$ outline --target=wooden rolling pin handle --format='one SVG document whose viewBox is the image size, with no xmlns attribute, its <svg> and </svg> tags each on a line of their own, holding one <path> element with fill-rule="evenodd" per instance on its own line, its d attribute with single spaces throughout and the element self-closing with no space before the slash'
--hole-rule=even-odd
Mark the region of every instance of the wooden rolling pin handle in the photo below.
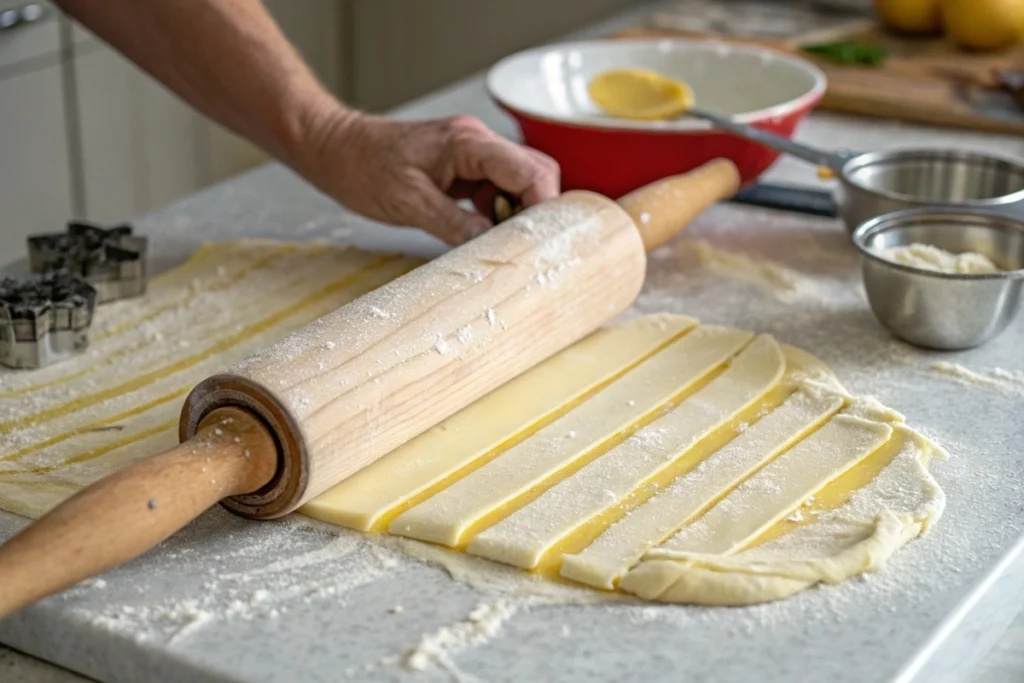
<svg viewBox="0 0 1024 683">
<path fill-rule="evenodd" d="M 273 437 L 258 419 L 241 409 L 226 408 L 211 412 L 194 438 L 172 449 L 133 464 L 74 495 L 0 547 L 0 618 L 33 602 L 121 564 L 154 547 L 223 498 L 256 491 L 272 480 L 277 468 L 277 449 Z"/>
<path fill-rule="evenodd" d="M 620 198 L 618 202 L 634 221 L 641 235 L 646 251 L 651 252 L 678 233 L 698 215 L 714 203 L 735 196 L 741 185 L 739 170 L 731 160 L 719 157 L 688 173 L 667 178 L 643 187 Z"/>
</svg>

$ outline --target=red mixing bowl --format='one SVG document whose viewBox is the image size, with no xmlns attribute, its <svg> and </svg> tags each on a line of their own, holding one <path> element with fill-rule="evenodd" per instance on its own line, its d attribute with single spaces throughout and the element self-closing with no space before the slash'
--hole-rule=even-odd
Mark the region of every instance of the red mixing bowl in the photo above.
<svg viewBox="0 0 1024 683">
<path fill-rule="evenodd" d="M 698 106 L 791 138 L 798 123 L 820 100 L 826 88 L 826 76 L 808 61 L 755 46 L 735 46 L 713 41 L 675 39 L 671 40 L 604 40 L 566 43 L 536 48 L 512 55 L 492 66 L 486 81 L 491 98 L 518 122 L 525 144 L 551 155 L 561 165 L 563 190 L 588 189 L 614 198 L 661 178 L 691 170 L 715 158 L 726 157 L 735 162 L 745 183 L 752 181 L 772 165 L 779 153 L 757 144 L 714 129 L 705 122 L 685 118 L 653 122 L 616 119 L 603 114 L 589 98 L 587 85 L 592 77 L 605 69 L 631 67 L 652 69 L 690 84 Z"/>
</svg>

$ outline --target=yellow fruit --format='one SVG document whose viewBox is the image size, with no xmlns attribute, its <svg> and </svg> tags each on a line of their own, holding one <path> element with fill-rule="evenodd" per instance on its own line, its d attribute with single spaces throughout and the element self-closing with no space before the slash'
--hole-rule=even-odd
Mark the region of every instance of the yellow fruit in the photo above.
<svg viewBox="0 0 1024 683">
<path fill-rule="evenodd" d="M 942 17 L 940 9 L 940 0 L 874 0 L 875 11 L 882 23 L 888 27 L 904 33 L 936 33 L 942 29 Z"/>
<path fill-rule="evenodd" d="M 962 47 L 978 50 L 992 50 L 1007 47 L 1020 41 L 1024 36 L 1024 0 L 941 0 L 942 17 L 947 36 L 954 42 Z"/>
</svg>

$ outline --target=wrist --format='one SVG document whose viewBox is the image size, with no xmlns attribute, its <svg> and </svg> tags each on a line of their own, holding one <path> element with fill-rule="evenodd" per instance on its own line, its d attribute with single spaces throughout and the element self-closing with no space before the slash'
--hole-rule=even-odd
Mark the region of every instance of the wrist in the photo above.
<svg viewBox="0 0 1024 683">
<path fill-rule="evenodd" d="M 268 151 L 277 159 L 305 177 L 318 174 L 324 141 L 330 137 L 329 131 L 342 129 L 358 114 L 345 107 L 326 90 L 306 87 L 300 92 L 291 92 L 280 98 L 270 127 L 271 147 Z"/>
<path fill-rule="evenodd" d="M 335 193 L 339 183 L 343 183 L 352 160 L 354 143 L 361 135 L 359 131 L 367 116 L 357 111 L 347 108 L 331 96 L 305 109 L 296 135 L 289 143 L 288 148 L 281 160 L 320 190 Z"/>
</svg>

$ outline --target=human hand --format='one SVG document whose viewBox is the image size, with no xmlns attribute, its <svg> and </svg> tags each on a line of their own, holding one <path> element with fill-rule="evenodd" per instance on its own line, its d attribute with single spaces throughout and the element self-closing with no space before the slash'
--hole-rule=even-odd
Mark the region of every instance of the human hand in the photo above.
<svg viewBox="0 0 1024 683">
<path fill-rule="evenodd" d="M 525 207 L 553 198 L 560 192 L 560 176 L 557 163 L 548 156 L 500 137 L 475 118 L 462 116 L 430 121 L 402 121 L 350 112 L 329 124 L 317 138 L 315 160 L 306 176 L 323 191 L 352 210 L 369 218 L 395 225 L 420 228 L 454 246 L 469 240 L 492 226 L 490 216 L 494 199 L 499 189 L 520 198 Z M 456 199 L 471 199 L 479 212 L 463 210 L 456 204 Z"/>
</svg>

